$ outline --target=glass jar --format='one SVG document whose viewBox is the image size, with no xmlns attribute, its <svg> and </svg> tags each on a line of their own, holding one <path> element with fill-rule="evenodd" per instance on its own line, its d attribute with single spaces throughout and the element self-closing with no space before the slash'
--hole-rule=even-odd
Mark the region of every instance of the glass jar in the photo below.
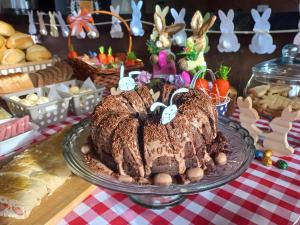
<svg viewBox="0 0 300 225">
<path fill-rule="evenodd" d="M 244 95 L 252 97 L 253 107 L 262 115 L 275 117 L 280 116 L 283 109 L 291 105 L 293 110 L 300 110 L 300 59 L 296 58 L 299 49 L 297 45 L 287 44 L 282 48 L 282 56 L 279 58 L 266 61 L 258 64 L 252 67 L 252 75 L 245 88 Z"/>
</svg>

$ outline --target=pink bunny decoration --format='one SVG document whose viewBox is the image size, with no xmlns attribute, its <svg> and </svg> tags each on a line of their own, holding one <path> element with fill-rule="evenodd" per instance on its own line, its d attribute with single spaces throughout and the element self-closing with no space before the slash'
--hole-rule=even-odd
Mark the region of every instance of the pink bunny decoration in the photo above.
<svg viewBox="0 0 300 225">
<path fill-rule="evenodd" d="M 273 39 L 269 32 L 271 26 L 268 20 L 270 18 L 271 14 L 271 9 L 267 8 L 264 12 L 262 16 L 260 16 L 257 10 L 253 9 L 251 10 L 251 14 L 255 22 L 255 24 L 253 30 L 255 33 L 249 46 L 249 48 L 252 53 L 263 54 L 270 54 L 274 52 L 277 46 L 273 44 Z"/>
<path fill-rule="evenodd" d="M 298 34 L 294 37 L 293 44 L 297 45 L 299 50 L 298 50 L 300 54 L 300 21 L 299 19 L 298 25 L 299 33 L 296 33 Z M 300 11 L 300 2 L 299 4 L 299 13 Z"/>
<path fill-rule="evenodd" d="M 220 28 L 220 29 L 222 33 L 220 37 L 218 46 L 217 47 L 220 52 L 235 52 L 239 50 L 240 46 L 240 44 L 237 37 L 234 33 L 234 25 L 233 20 L 234 16 L 234 12 L 231 8 L 226 15 L 222 10 L 218 10 L 218 14 L 221 21 Z"/>
</svg>

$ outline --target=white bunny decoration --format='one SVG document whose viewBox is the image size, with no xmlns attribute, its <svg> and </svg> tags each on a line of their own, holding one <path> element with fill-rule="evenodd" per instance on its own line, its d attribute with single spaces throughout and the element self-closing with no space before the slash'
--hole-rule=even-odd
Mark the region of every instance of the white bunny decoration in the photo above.
<svg viewBox="0 0 300 225">
<path fill-rule="evenodd" d="M 55 15 L 60 25 L 62 32 L 63 37 L 68 37 L 69 35 L 69 29 L 64 20 L 62 17 L 62 15 L 60 11 L 59 10 L 56 14 L 55 12 Z"/>
<path fill-rule="evenodd" d="M 273 44 L 273 39 L 269 32 L 271 26 L 268 20 L 270 18 L 271 14 L 271 8 L 267 8 L 264 12 L 262 16 L 260 16 L 257 10 L 253 9 L 251 10 L 251 14 L 255 22 L 255 24 L 253 30 L 255 33 L 249 46 L 249 48 L 252 53 L 263 54 L 270 54 L 274 52 L 277 46 Z"/>
<path fill-rule="evenodd" d="M 235 52 L 239 50 L 240 46 L 240 44 L 237 37 L 234 33 L 234 25 L 233 20 L 234 16 L 234 12 L 231 8 L 226 15 L 222 10 L 218 10 L 218 14 L 221 21 L 220 28 L 220 29 L 222 33 L 220 37 L 218 46 L 217 47 L 220 52 Z"/>
<path fill-rule="evenodd" d="M 141 10 L 143 3 L 143 1 L 139 1 L 137 2 L 139 3 L 135 4 L 134 0 L 131 0 L 132 18 L 130 23 L 130 27 L 131 31 L 134 36 L 142 36 L 144 35 L 144 31 L 142 26 L 141 19 L 142 13 L 141 15 Z"/>
<path fill-rule="evenodd" d="M 43 16 L 47 14 L 46 13 L 38 11 L 37 12 L 39 23 L 39 30 L 40 34 L 46 36 L 48 34 L 44 21 Z"/>
<path fill-rule="evenodd" d="M 136 85 L 135 81 L 131 76 L 127 77 L 124 77 L 124 66 L 123 64 L 120 68 L 120 79 L 118 85 L 120 87 L 118 87 L 120 91 L 127 91 L 134 90 L 134 89 Z"/>
<path fill-rule="evenodd" d="M 298 24 L 299 34 L 298 32 L 294 38 L 293 43 L 294 44 L 298 46 L 298 50 L 300 54 L 300 20 L 299 20 Z M 299 13 L 300 11 L 300 2 L 299 4 Z"/>
<path fill-rule="evenodd" d="M 173 35 L 173 42 L 177 45 L 183 47 L 184 47 L 186 43 L 187 35 L 185 29 L 183 29 L 177 33 Z M 184 8 L 181 9 L 179 13 L 173 8 L 171 8 L 171 13 L 174 19 L 174 24 L 185 24 L 185 22 L 184 18 L 186 13 L 186 9 Z"/>
<path fill-rule="evenodd" d="M 173 104 L 173 99 L 176 94 L 189 92 L 190 91 L 186 88 L 179 88 L 181 89 L 177 89 L 172 95 L 170 101 L 170 105 L 168 106 L 160 102 L 156 102 L 151 105 L 150 110 L 151 111 L 153 112 L 154 111 L 159 107 L 163 107 L 165 108 L 162 113 L 161 120 L 160 122 L 165 125 L 166 124 L 170 122 L 176 117 L 177 111 L 178 110 L 177 106 Z"/>
<path fill-rule="evenodd" d="M 112 17 L 112 24 L 110 32 L 111 37 L 114 38 L 123 38 L 124 34 L 122 31 L 122 28 L 120 24 L 121 23 L 120 20 L 113 16 Z M 110 11 L 115 14 L 119 16 L 120 9 L 120 5 L 117 5 L 115 9 L 111 4 L 110 6 Z"/>
<path fill-rule="evenodd" d="M 28 31 L 30 35 L 33 35 L 37 33 L 37 30 L 35 24 L 33 15 L 33 11 L 31 10 L 32 11 L 28 11 L 29 26 Z"/>
<path fill-rule="evenodd" d="M 55 12 L 52 13 L 51 11 L 48 12 L 50 19 L 50 35 L 54 37 L 59 37 L 58 29 L 56 24 L 55 17 Z"/>
</svg>

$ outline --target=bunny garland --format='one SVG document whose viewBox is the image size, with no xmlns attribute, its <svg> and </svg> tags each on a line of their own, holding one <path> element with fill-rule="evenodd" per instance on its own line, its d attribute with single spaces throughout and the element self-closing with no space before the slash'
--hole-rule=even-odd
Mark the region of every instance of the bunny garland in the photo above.
<svg viewBox="0 0 300 225">
<path fill-rule="evenodd" d="M 47 14 L 46 13 L 38 11 L 37 12 L 39 24 L 40 28 L 39 26 L 39 30 L 40 34 L 46 36 L 48 33 L 46 28 L 45 25 L 44 21 L 43 16 Z"/>
<path fill-rule="evenodd" d="M 182 47 L 185 46 L 186 41 L 187 37 L 186 31 L 184 29 L 173 35 L 173 42 L 177 45 Z M 186 9 L 184 8 L 181 9 L 179 13 L 173 8 L 171 8 L 171 13 L 174 19 L 174 24 L 185 24 L 185 22 L 184 18 L 186 13 Z"/>
<path fill-rule="evenodd" d="M 293 43 L 294 44 L 298 46 L 298 50 L 300 54 L 300 21 L 299 19 L 298 26 L 299 31 L 294 38 Z M 299 14 L 300 12 L 300 2 L 299 4 Z"/>
<path fill-rule="evenodd" d="M 141 10 L 143 3 L 143 1 L 138 1 L 137 5 L 133 0 L 131 1 L 132 17 L 130 24 L 130 27 L 131 31 L 134 36 L 142 36 L 144 35 L 144 31 L 142 25 L 141 19 L 142 13 L 141 15 Z"/>
<path fill-rule="evenodd" d="M 220 29 L 222 33 L 220 37 L 218 46 L 217 47 L 220 52 L 237 52 L 240 48 L 240 44 L 237 37 L 234 33 L 234 25 L 233 20 L 234 16 L 234 12 L 231 8 L 226 15 L 222 10 L 218 10 L 218 14 L 221 21 L 220 25 Z"/>
<path fill-rule="evenodd" d="M 112 17 L 112 24 L 110 32 L 111 37 L 114 38 L 123 38 L 124 34 L 122 31 L 122 28 L 120 24 L 121 23 L 120 20 L 113 16 Z M 110 6 L 110 11 L 115 14 L 119 16 L 120 9 L 120 5 L 117 5 L 115 9 L 111 4 Z"/>
<path fill-rule="evenodd" d="M 53 12 L 53 13 L 49 11 L 48 13 L 50 18 L 50 35 L 54 37 L 59 37 L 58 29 L 56 24 L 55 17 L 55 12 Z"/>
<path fill-rule="evenodd" d="M 60 26 L 61 26 L 62 36 L 66 38 L 67 37 L 69 36 L 69 29 L 64 20 L 62 17 L 62 15 L 60 11 L 59 10 L 56 14 L 55 12 L 55 15 L 58 21 Z"/>
<path fill-rule="evenodd" d="M 29 24 L 28 33 L 31 35 L 33 35 L 37 33 L 37 30 L 35 24 L 33 15 L 33 11 L 31 10 L 32 11 L 28 11 L 27 15 L 28 13 Z"/>
<path fill-rule="evenodd" d="M 270 18 L 271 14 L 271 9 L 267 8 L 264 12 L 262 16 L 260 16 L 257 10 L 253 9 L 251 10 L 251 14 L 255 22 L 255 24 L 253 30 L 255 33 L 249 46 L 249 48 L 252 53 L 263 54 L 270 54 L 274 52 L 277 46 L 273 44 L 273 39 L 271 35 L 269 33 L 271 25 L 270 24 L 268 20 Z"/>
</svg>

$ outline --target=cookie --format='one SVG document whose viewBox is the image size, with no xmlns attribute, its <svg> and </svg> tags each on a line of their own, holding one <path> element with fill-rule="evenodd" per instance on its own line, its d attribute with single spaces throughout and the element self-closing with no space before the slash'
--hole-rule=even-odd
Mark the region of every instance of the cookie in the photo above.
<svg viewBox="0 0 300 225">
<path fill-rule="evenodd" d="M 267 93 L 271 86 L 269 84 L 267 85 L 262 85 L 254 87 L 250 89 L 249 88 L 249 92 L 253 95 L 257 97 L 261 97 L 265 95 Z"/>
<path fill-rule="evenodd" d="M 270 88 L 268 93 L 271 94 L 278 94 L 286 96 L 288 96 L 288 92 L 290 91 L 291 87 L 286 85 L 273 85 L 275 86 L 271 86 L 271 88 Z"/>
</svg>

